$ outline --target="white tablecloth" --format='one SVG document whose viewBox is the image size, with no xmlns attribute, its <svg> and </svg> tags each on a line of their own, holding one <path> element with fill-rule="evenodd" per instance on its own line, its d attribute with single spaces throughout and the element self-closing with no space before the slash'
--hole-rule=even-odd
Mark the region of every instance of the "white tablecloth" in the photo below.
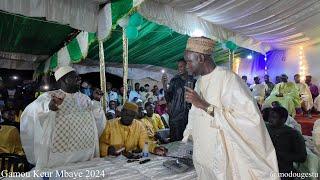
<svg viewBox="0 0 320 180">
<path fill-rule="evenodd" d="M 123 156 L 116 157 L 98 158 L 90 161 L 78 163 L 46 170 L 48 176 L 52 177 L 49 179 L 74 179 L 75 175 L 82 175 L 82 178 L 76 177 L 76 179 L 99 179 L 122 180 L 148 180 L 152 179 L 159 180 L 189 180 L 197 178 L 196 171 L 192 169 L 184 173 L 175 173 L 163 166 L 163 162 L 174 159 L 173 158 L 150 155 L 151 161 L 144 164 L 139 164 L 139 162 L 127 163 L 127 159 Z M 298 171 L 306 173 L 319 173 L 320 169 L 320 160 L 318 156 L 313 153 L 310 149 L 312 149 L 312 142 L 309 137 L 305 137 L 306 141 L 308 157 L 307 156 L 307 161 L 298 165 Z M 169 150 L 168 155 L 181 157 L 186 155 L 188 150 L 192 150 L 192 144 L 185 144 L 178 142 L 177 142 L 166 145 Z M 31 171 L 30 177 L 26 178 L 12 178 L 15 179 L 48 179 L 46 178 L 36 177 L 35 173 L 40 176 L 41 171 Z M 60 173 L 65 172 L 69 174 L 64 174 L 64 178 L 56 177 L 59 172 Z M 73 175 L 73 177 L 69 176 Z"/>
<path fill-rule="evenodd" d="M 59 177 L 57 173 L 67 172 L 68 174 L 73 173 L 73 175 L 82 175 L 81 178 L 77 177 L 76 179 L 97 179 L 120 180 L 147 180 L 151 179 L 158 180 L 171 180 L 187 180 L 196 179 L 197 176 L 194 167 L 187 172 L 178 174 L 173 172 L 167 168 L 163 166 L 163 162 L 168 160 L 172 160 L 174 158 L 156 156 L 154 155 L 149 155 L 150 161 L 144 164 L 140 164 L 137 162 L 127 163 L 127 159 L 123 156 L 115 157 L 100 158 L 85 162 L 78 163 L 52 169 L 49 169 L 45 171 L 50 178 L 48 179 L 73 179 L 73 177 L 66 177 L 66 173 L 63 178 Z M 180 156 L 186 155 L 186 150 L 191 146 L 179 143 L 167 144 L 169 151 L 168 155 L 182 157 Z M 36 171 L 30 171 L 32 178 L 28 177 L 27 179 L 44 179 L 40 177 L 34 177 L 36 172 L 37 176 L 41 173 Z"/>
</svg>

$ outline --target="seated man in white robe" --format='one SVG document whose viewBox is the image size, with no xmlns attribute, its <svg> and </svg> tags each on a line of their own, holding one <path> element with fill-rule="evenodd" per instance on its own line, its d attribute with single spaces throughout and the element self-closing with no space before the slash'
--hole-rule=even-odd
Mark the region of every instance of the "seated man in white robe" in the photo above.
<svg viewBox="0 0 320 180">
<path fill-rule="evenodd" d="M 255 83 L 250 86 L 250 90 L 252 91 L 253 96 L 257 101 L 257 102 L 260 106 L 261 107 L 264 102 L 266 92 L 267 88 L 267 86 L 263 84 L 260 83 L 260 78 L 258 77 L 254 77 L 254 81 Z"/>
<path fill-rule="evenodd" d="M 212 54 L 214 47 L 214 41 L 210 39 L 202 37 L 192 37 L 188 39 L 184 57 L 187 62 L 188 68 L 191 74 L 200 76 L 193 91 L 191 88 L 186 87 L 185 100 L 193 105 L 189 113 L 188 124 L 184 133 L 183 141 L 187 141 L 191 136 L 193 141 L 193 162 L 199 179 L 204 180 L 263 180 L 280 179 L 269 175 L 272 173 L 278 173 L 278 168 L 276 155 L 272 142 L 262 118 L 257 105 L 253 98 L 249 89 L 237 74 L 215 65 L 212 58 Z"/>
<path fill-rule="evenodd" d="M 60 86 L 60 90 L 50 91 L 45 93 L 40 96 L 25 109 L 21 117 L 20 136 L 23 147 L 28 161 L 36 166 L 35 169 L 45 169 L 83 161 L 87 161 L 95 157 L 99 157 L 99 136 L 102 132 L 105 126 L 106 121 L 105 116 L 99 101 L 103 93 L 96 90 L 93 92 L 93 96 L 96 101 L 92 101 L 89 97 L 79 92 L 81 79 L 72 67 L 60 67 L 55 73 L 55 78 Z"/>
<path fill-rule="evenodd" d="M 320 119 L 316 120 L 318 121 L 315 121 L 313 128 L 312 134 L 312 138 L 314 143 L 316 147 L 317 152 L 320 152 Z"/>
<path fill-rule="evenodd" d="M 314 99 L 314 107 L 315 111 L 320 112 L 320 95 L 318 96 Z"/>
<path fill-rule="evenodd" d="M 295 83 L 297 88 L 299 92 L 299 94 L 301 98 L 301 107 L 304 112 L 304 114 L 308 116 L 309 117 L 311 117 L 311 112 L 313 105 L 313 100 L 311 92 L 308 85 L 300 81 L 300 76 L 299 74 L 295 74 L 294 77 Z"/>
</svg>

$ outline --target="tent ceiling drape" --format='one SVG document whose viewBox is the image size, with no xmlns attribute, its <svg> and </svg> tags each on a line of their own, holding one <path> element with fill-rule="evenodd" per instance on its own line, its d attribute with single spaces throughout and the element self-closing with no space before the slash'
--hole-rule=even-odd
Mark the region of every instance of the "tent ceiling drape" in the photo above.
<svg viewBox="0 0 320 180">
<path fill-rule="evenodd" d="M 0 12 L 0 57 L 1 61 L 0 64 L 0 68 L 17 69 L 27 69 L 31 70 L 36 68 L 35 62 L 40 62 L 45 60 L 52 54 L 61 48 L 66 40 L 72 38 L 73 35 L 79 31 L 68 26 L 50 22 L 45 21 L 40 18 L 32 18 L 19 15 L 13 15 L 9 13 L 5 12 Z"/>
<path fill-rule="evenodd" d="M 100 1 L 94 0 L 42 0 L 0 0 L 0 10 L 32 17 L 45 17 L 47 21 L 52 21 L 68 25 L 76 29 L 83 30 L 90 32 L 96 32 L 97 30 L 99 6 Z"/>
<path fill-rule="evenodd" d="M 160 82 L 162 77 L 162 70 L 163 70 L 167 73 L 169 78 L 171 78 L 176 74 L 176 70 L 174 70 L 162 67 L 146 64 L 129 64 L 128 69 L 128 75 L 129 79 L 133 79 L 137 80 L 146 78 L 150 78 Z M 98 72 L 100 71 L 99 66 L 99 62 L 94 60 L 88 59 L 86 59 L 86 60 L 80 63 L 73 66 L 77 71 L 80 74 L 82 74 L 94 72 Z M 106 66 L 106 72 L 121 77 L 123 76 L 123 64 L 121 63 L 107 63 Z"/>
<path fill-rule="evenodd" d="M 14 24 L 1 23 L 1 42 L 10 42 L 0 44 L 0 51 L 6 53 L 23 53 L 27 55 L 52 55 L 56 49 L 75 28 L 91 32 L 99 32 L 99 24 L 103 24 L 100 31 L 105 33 L 103 38 L 110 32 L 111 26 L 115 27 L 118 20 L 125 16 L 139 4 L 138 11 L 147 21 L 139 28 L 139 36 L 135 39 L 129 41 L 129 55 L 130 63 L 137 64 L 151 64 L 168 68 L 175 68 L 175 61 L 183 57 L 183 52 L 188 35 L 192 35 L 196 29 L 202 30 L 205 36 L 220 40 L 231 40 L 239 46 L 244 48 L 238 48 L 235 53 L 239 56 L 245 52 L 249 52 L 245 48 L 263 53 L 269 51 L 271 46 L 275 48 L 287 48 L 301 43 L 310 44 L 320 43 L 320 0 L 266 0 L 233 0 L 229 1 L 215 0 L 204 0 L 200 1 L 192 0 L 121 0 L 113 1 L 101 9 L 100 5 L 111 1 L 105 0 L 70 0 L 66 1 L 60 0 L 2 0 L 0 4 L 0 10 L 30 16 L 34 19 L 41 19 L 47 25 L 39 25 L 43 28 L 34 27 L 32 21 L 20 20 L 18 24 L 25 24 L 20 26 Z M 121 27 L 112 31 L 110 38 L 104 44 L 106 61 L 116 63 L 122 62 Z M 223 63 L 228 59 L 228 51 L 222 49 L 219 42 L 214 54 L 217 61 Z M 98 55 L 97 43 L 88 44 L 88 58 L 98 61 Z M 0 58 L 10 60 L 22 55 L 11 54 L 13 58 L 7 55 L 0 54 Z M 26 46 L 22 46 L 21 42 L 26 42 L 28 38 L 33 40 Z M 39 43 L 35 37 L 45 37 L 46 34 L 48 37 L 38 40 L 47 44 Z M 32 57 L 34 61 L 43 60 L 38 57 Z M 14 42 L 8 38 L 12 37 L 17 38 Z M 85 52 L 80 57 L 79 61 L 85 57 Z M 4 32 L 15 32 L 8 36 Z M 22 61 L 25 62 L 26 57 L 21 57 Z M 56 39 L 50 38 L 51 33 Z M 13 17 L 15 21 L 20 17 Z M 33 30 L 39 28 L 41 32 Z M 53 26 L 46 30 L 47 26 Z M 37 44 L 42 46 L 35 48 Z M 102 21 L 107 17 L 107 21 Z"/>
<path fill-rule="evenodd" d="M 68 26 L 55 23 L 46 22 L 39 18 L 32 18 L 21 16 L 9 14 L 4 12 L 0 12 L 0 51 L 7 52 L 18 53 L 22 53 L 36 55 L 48 55 L 52 54 L 64 45 L 60 44 L 67 39 L 70 34 L 76 30 Z"/>
<path fill-rule="evenodd" d="M 111 18 L 109 18 L 109 14 L 111 14 L 111 8 L 110 3 L 102 8 L 99 6 L 111 2 L 106 0 L 0 0 L 0 10 L 16 14 L 20 14 L 25 16 L 34 17 L 38 17 L 43 18 L 47 21 L 51 21 L 59 23 L 59 24 L 68 25 L 73 28 L 89 32 L 98 32 L 98 39 L 105 39 L 110 31 L 112 25 Z"/>
<path fill-rule="evenodd" d="M 154 21 L 171 27 L 178 32 L 191 35 L 195 28 L 201 28 L 206 36 L 213 36 L 219 39 L 225 39 L 232 38 L 240 46 L 260 52 L 264 53 L 264 51 L 268 49 L 266 45 L 270 45 L 274 48 L 287 48 L 299 44 L 311 44 L 319 42 L 320 26 L 320 0 L 252 0 L 234 0 L 230 1 L 210 0 L 204 0 L 200 1 L 194 0 L 151 0 L 143 2 L 139 10 L 143 15 Z"/>
<path fill-rule="evenodd" d="M 179 34 L 179 33 L 173 31 L 168 27 L 145 20 L 144 21 L 139 30 L 139 34 L 137 38 L 129 40 L 129 60 L 130 64 L 150 64 L 154 65 L 168 68 L 172 69 L 176 69 L 177 61 L 183 57 L 183 55 L 188 37 L 188 36 Z M 122 63 L 122 31 L 120 27 L 117 27 L 111 34 L 110 38 L 106 41 L 104 43 L 106 62 L 111 63 Z M 221 45 L 221 43 L 217 43 L 213 54 L 216 63 L 219 64 L 224 63 L 228 61 L 228 50 L 224 50 Z M 93 42 L 89 49 L 88 58 L 98 61 L 98 44 Z M 243 48 L 237 48 L 235 52 L 236 56 L 240 56 L 243 51 L 246 55 L 251 52 Z"/>
</svg>

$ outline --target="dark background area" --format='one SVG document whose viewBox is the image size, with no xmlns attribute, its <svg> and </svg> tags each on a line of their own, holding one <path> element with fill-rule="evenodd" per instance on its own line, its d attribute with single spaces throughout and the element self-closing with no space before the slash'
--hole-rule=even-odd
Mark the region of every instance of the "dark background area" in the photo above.
<svg viewBox="0 0 320 180">
<path fill-rule="evenodd" d="M 9 83 L 14 82 L 18 84 L 22 83 L 23 80 L 32 80 L 34 70 L 22 70 L 4 69 L 0 68 L 0 77 L 2 77 L 3 81 Z M 17 80 L 13 80 L 12 77 L 13 76 L 18 76 L 19 79 Z"/>
<path fill-rule="evenodd" d="M 80 75 L 82 79 L 82 81 L 88 81 L 92 86 L 93 87 L 100 87 L 100 73 L 98 73 L 94 72 L 96 73 L 92 73 L 82 74 Z M 106 80 L 107 82 L 111 82 L 114 88 L 119 88 L 121 87 L 123 83 L 123 79 L 120 77 L 107 73 L 106 74 Z"/>
<path fill-rule="evenodd" d="M 22 70 L 2 69 L 0 67 L 0 77 L 2 77 L 3 81 L 9 83 L 15 83 L 16 85 L 20 84 L 25 80 L 32 80 L 34 71 L 32 70 Z M 88 81 L 92 86 L 93 87 L 100 87 L 100 73 L 96 72 L 93 73 L 81 74 L 80 75 L 81 79 L 82 77 L 82 81 Z M 123 79 L 120 77 L 107 73 L 106 74 L 106 80 L 107 82 L 111 82 L 114 88 L 119 88 L 121 87 L 123 83 Z M 47 83 L 47 82 L 51 84 L 56 82 L 55 81 L 53 74 L 52 74 L 50 78 L 45 81 L 40 78 L 38 82 L 42 85 Z M 14 76 L 18 76 L 19 80 L 13 80 L 12 77 Z"/>
</svg>

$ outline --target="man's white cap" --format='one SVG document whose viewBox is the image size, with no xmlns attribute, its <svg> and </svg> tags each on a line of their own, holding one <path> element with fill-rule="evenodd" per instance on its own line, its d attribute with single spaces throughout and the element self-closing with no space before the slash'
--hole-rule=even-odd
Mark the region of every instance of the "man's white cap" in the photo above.
<svg viewBox="0 0 320 180">
<path fill-rule="evenodd" d="M 56 80 L 57 81 L 65 75 L 69 73 L 70 72 L 75 71 L 75 69 L 69 66 L 65 66 L 63 67 L 59 67 L 61 68 L 57 69 L 54 75 Z"/>
</svg>

